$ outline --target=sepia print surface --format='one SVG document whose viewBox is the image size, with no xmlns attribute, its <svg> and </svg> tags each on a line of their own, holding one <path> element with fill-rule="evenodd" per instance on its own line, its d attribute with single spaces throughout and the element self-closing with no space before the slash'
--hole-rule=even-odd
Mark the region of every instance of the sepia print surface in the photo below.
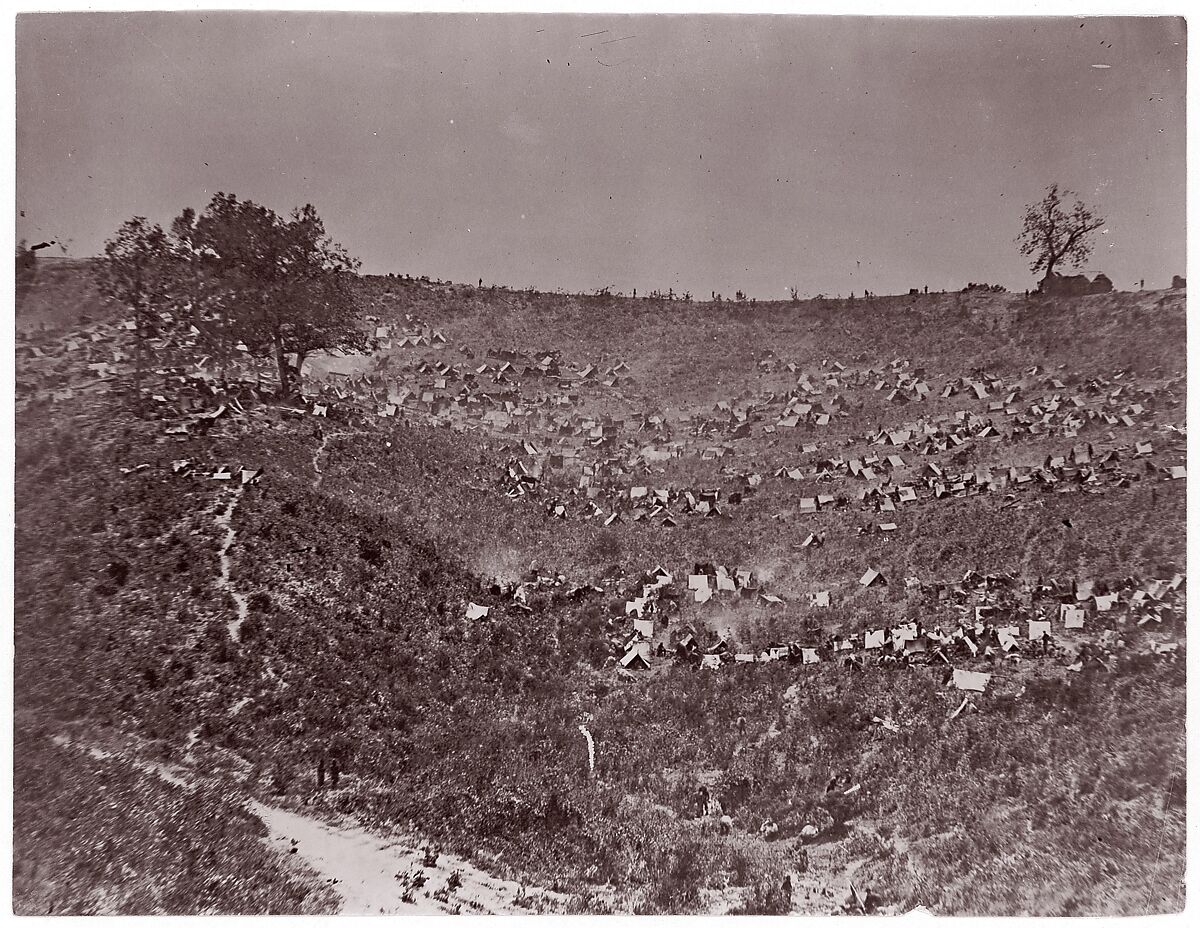
<svg viewBox="0 0 1200 928">
<path fill-rule="evenodd" d="M 25 14 L 16 19 L 14 910 L 20 914 L 770 914 L 1129 915 L 1180 912 L 1185 902 L 1186 397 L 1185 132 L 1186 25 L 1181 18 L 900 18 L 709 15 L 495 15 L 205 12 Z"/>
</svg>

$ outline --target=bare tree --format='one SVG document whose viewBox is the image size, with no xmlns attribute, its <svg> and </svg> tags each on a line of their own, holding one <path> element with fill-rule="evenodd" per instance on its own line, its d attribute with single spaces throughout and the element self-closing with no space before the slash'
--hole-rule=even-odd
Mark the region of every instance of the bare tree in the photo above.
<svg viewBox="0 0 1200 928">
<path fill-rule="evenodd" d="M 1033 259 L 1030 266 L 1034 275 L 1043 270 L 1047 279 L 1060 264 L 1076 268 L 1091 255 L 1093 233 L 1102 227 L 1106 220 L 1097 215 L 1070 191 L 1060 189 L 1056 183 L 1046 188 L 1046 196 L 1039 202 L 1027 205 L 1023 218 L 1023 228 L 1017 239 L 1022 254 Z M 1067 207 L 1067 201 L 1074 196 L 1074 206 Z"/>
</svg>

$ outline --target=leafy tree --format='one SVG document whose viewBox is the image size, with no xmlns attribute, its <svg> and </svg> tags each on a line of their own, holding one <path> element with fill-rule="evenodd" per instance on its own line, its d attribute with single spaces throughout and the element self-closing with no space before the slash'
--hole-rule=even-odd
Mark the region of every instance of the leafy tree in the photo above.
<svg viewBox="0 0 1200 928">
<path fill-rule="evenodd" d="M 135 405 L 139 412 L 143 409 L 142 382 L 146 341 L 160 330 L 162 322 L 161 312 L 172 305 L 178 280 L 168 237 L 158 224 L 150 224 L 145 217 L 134 217 L 123 224 L 112 239 L 106 242 L 103 254 L 95 266 L 94 275 L 100 293 L 107 299 L 125 306 L 133 313 L 135 328 Z"/>
<path fill-rule="evenodd" d="M 1017 239 L 1022 254 L 1033 259 L 1030 266 L 1034 275 L 1043 270 L 1048 278 L 1060 264 L 1078 268 L 1091 254 L 1093 233 L 1104 225 L 1105 219 L 1097 215 L 1071 192 L 1059 189 L 1057 183 L 1046 188 L 1046 196 L 1039 202 L 1027 205 L 1023 218 L 1023 228 Z M 1076 197 L 1074 205 L 1068 207 L 1067 200 Z"/>
<path fill-rule="evenodd" d="M 365 347 L 366 335 L 359 323 L 351 288 L 352 278 L 360 263 L 327 236 L 322 222 L 311 204 L 295 210 L 285 220 L 270 209 L 230 194 L 218 193 L 191 230 L 191 239 L 207 279 L 216 285 L 233 332 L 255 357 L 273 357 L 278 367 L 280 395 L 287 395 L 292 389 L 292 370 L 286 356 L 294 355 L 297 376 L 307 355 L 314 350 L 353 350 Z"/>
<path fill-rule="evenodd" d="M 170 230 L 171 247 L 181 282 L 178 295 L 180 320 L 192 326 L 209 357 L 216 362 L 223 383 L 228 364 L 236 353 L 235 321 L 229 308 L 229 294 L 214 266 L 216 254 L 199 240 L 197 233 L 198 215 L 189 207 L 173 220 Z"/>
</svg>

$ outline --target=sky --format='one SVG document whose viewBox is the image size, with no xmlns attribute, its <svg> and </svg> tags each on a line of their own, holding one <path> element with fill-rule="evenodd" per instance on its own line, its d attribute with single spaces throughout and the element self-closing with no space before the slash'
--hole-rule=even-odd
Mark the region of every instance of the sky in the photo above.
<svg viewBox="0 0 1200 928">
<path fill-rule="evenodd" d="M 307 202 L 315 205 L 331 236 L 362 261 L 363 270 L 543 289 L 690 292 L 784 299 L 792 286 L 805 295 L 957 289 L 974 280 L 1022 290 L 1036 283 L 1015 243 L 1023 208 L 1054 182 L 1075 192 L 1108 220 L 1083 271 L 1107 273 L 1119 289 L 1166 286 L 1185 269 L 1185 25 L 1174 18 L 919 18 L 615 15 L 281 14 L 279 13 L 25 14 L 16 25 L 16 238 L 61 241 L 72 256 L 96 255 L 124 219 L 140 214 L 165 225 L 187 205 L 201 210 L 217 192 L 235 193 L 284 213 Z"/>
</svg>

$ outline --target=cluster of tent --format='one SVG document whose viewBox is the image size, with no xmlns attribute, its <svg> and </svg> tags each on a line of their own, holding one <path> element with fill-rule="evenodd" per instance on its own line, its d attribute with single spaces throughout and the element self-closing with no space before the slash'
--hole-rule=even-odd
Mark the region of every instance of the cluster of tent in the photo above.
<svg viewBox="0 0 1200 928">
<path fill-rule="evenodd" d="M 1012 418 L 997 424 L 993 418 L 965 410 L 906 426 L 862 432 L 861 440 L 887 448 L 883 452 L 855 457 L 840 453 L 774 470 L 780 479 L 826 481 L 847 477 L 869 484 L 854 491 L 859 500 L 882 512 L 915 500 L 921 483 L 933 498 L 970 495 L 992 489 L 1035 483 L 1068 492 L 1078 485 L 1096 486 L 1104 472 L 1112 483 L 1123 486 L 1147 473 L 1160 473 L 1169 480 L 1186 477 L 1184 464 L 1151 465 L 1138 471 L 1123 471 L 1116 462 L 1183 446 L 1183 429 L 1165 425 L 1157 442 L 1139 441 L 1095 451 L 1091 443 L 1074 447 L 1067 455 L 1048 455 L 1043 465 L 1016 462 L 963 472 L 943 463 L 929 463 L 917 473 L 901 452 L 928 456 L 951 452 L 954 461 L 965 461 L 974 441 L 1011 441 L 1056 435 L 1072 439 L 1091 426 L 1144 427 L 1152 423 L 1155 400 L 1177 404 L 1178 378 L 1155 387 L 1134 387 L 1120 370 L 1109 379 L 1092 378 L 1075 393 L 1065 393 L 1065 383 L 1054 377 L 1037 379 L 1041 369 L 1031 368 L 1019 383 L 1009 384 L 990 373 L 949 381 L 940 392 L 948 397 L 964 390 L 977 399 L 989 401 L 988 411 Z M 636 467 L 684 456 L 690 444 L 701 458 L 715 459 L 735 452 L 735 445 L 703 446 L 703 441 L 718 431 L 744 438 L 752 424 L 764 418 L 760 405 L 741 408 L 722 400 L 712 409 L 716 416 L 679 416 L 684 438 L 645 448 L 636 457 L 629 446 L 616 450 L 609 441 L 594 443 L 608 457 L 585 464 L 578 453 L 545 455 L 525 440 L 507 466 L 507 488 L 514 496 L 529 492 L 542 483 L 549 469 L 578 464 L 578 493 L 587 497 L 576 508 L 561 494 L 551 504 L 557 515 L 572 512 L 585 519 L 624 520 L 660 516 L 666 525 L 675 525 L 678 513 L 714 514 L 709 507 L 692 505 L 696 491 L 637 485 Z M 800 398 L 818 390 L 805 375 L 785 400 L 781 428 L 794 416 L 815 414 Z M 833 492 L 801 497 L 800 512 L 815 512 L 824 507 L 849 505 L 850 499 Z M 733 502 L 761 483 L 763 474 L 728 472 L 736 485 L 725 489 Z M 838 362 L 833 362 L 835 372 L 825 382 L 845 386 L 868 382 L 878 371 L 850 373 Z M 1031 382 L 1054 390 L 1025 405 L 1016 405 Z M 654 413 L 634 434 L 651 425 L 670 436 L 664 417 Z M 629 505 L 623 494 L 644 493 L 650 506 Z M 803 443 L 800 450 L 809 458 L 820 453 L 819 443 Z M 918 375 L 899 372 L 895 382 L 902 385 Z M 832 401 L 837 410 L 848 406 L 840 393 Z M 914 381 L 913 391 L 926 396 L 920 381 Z M 874 389 L 888 387 L 889 381 L 878 380 Z M 765 424 L 763 433 L 774 431 L 775 425 Z"/>
<path fill-rule="evenodd" d="M 489 596 L 507 601 L 505 607 L 527 612 L 533 611 L 529 601 L 533 595 L 545 593 L 563 593 L 568 599 L 576 600 L 595 594 L 604 593 L 604 588 L 590 584 L 571 585 L 563 574 L 544 575 L 534 572 L 525 580 L 509 580 L 494 578 L 487 583 L 484 590 Z M 470 600 L 465 607 L 465 618 L 472 620 L 481 620 L 489 617 L 494 606 L 477 604 Z"/>
<path fill-rule="evenodd" d="M 272 361 L 252 357 L 245 343 L 235 345 L 229 357 L 219 358 L 207 353 L 199 328 L 175 326 L 172 312 L 160 312 L 163 334 L 146 338 L 147 376 L 154 376 L 158 392 L 146 394 L 148 412 L 165 423 L 164 434 L 168 441 L 184 442 L 209 430 L 218 419 L 251 416 L 253 409 L 276 401 L 277 372 Z M 130 372 L 136 363 L 134 349 L 130 342 L 136 331 L 136 323 L 128 320 L 117 323 L 95 323 L 43 344 L 24 343 L 17 354 L 25 359 L 18 376 L 18 404 L 39 398 L 61 403 L 85 392 L 106 390 L 116 377 Z M 295 415 L 327 416 L 328 404 L 306 396 L 304 409 L 273 407 Z"/>
<path fill-rule="evenodd" d="M 960 452 L 973 440 L 986 438 L 1016 440 L 1029 436 L 1074 438 L 1090 425 L 1136 427 L 1152 419 L 1156 402 L 1163 401 L 1175 407 L 1182 401 L 1176 390 L 1183 384 L 1180 379 L 1169 380 L 1157 386 L 1135 388 L 1127 384 L 1119 384 L 1109 391 L 1105 388 L 1126 375 L 1117 371 L 1112 382 L 1098 377 L 1088 382 L 1081 391 L 1067 395 L 1061 392 L 1046 393 L 1024 406 L 1013 405 L 1022 387 L 1014 388 L 1005 400 L 990 403 L 985 417 L 965 409 L 938 417 L 924 417 L 911 424 L 862 432 L 860 437 L 865 442 L 887 447 L 889 451 L 909 451 L 921 455 Z M 1011 418 L 1011 426 L 997 425 L 992 412 Z M 806 453 L 818 452 L 818 445 L 804 445 L 801 450 Z M 1047 383 L 1062 388 L 1062 382 L 1052 377 Z M 977 381 L 973 386 L 983 389 Z"/>
<path fill-rule="evenodd" d="M 382 324 L 377 316 L 366 316 L 364 321 L 374 324 L 372 343 L 375 350 L 389 350 L 394 348 L 413 347 L 440 348 L 448 344 L 445 336 L 438 330 L 428 325 L 413 325 L 412 316 L 405 317 L 409 327 L 403 331 L 397 324 Z"/>
<path fill-rule="evenodd" d="M 323 417 L 339 406 L 385 418 L 414 414 L 462 427 L 516 437 L 516 453 L 504 467 L 501 484 L 509 495 L 546 494 L 551 513 L 601 520 L 676 524 L 677 516 L 717 517 L 763 488 L 765 474 L 723 469 L 728 485 L 684 488 L 653 486 L 654 465 L 693 454 L 708 461 L 736 454 L 736 441 L 759 433 L 783 435 L 799 426 L 822 427 L 857 410 L 850 391 L 879 393 L 893 406 L 959 396 L 988 406 L 984 415 L 965 410 L 899 427 L 864 431 L 860 439 L 883 450 L 869 454 L 823 453 L 819 442 L 800 445 L 805 461 L 773 471 L 780 481 L 851 482 L 853 491 L 817 493 L 799 498 L 801 513 L 858 506 L 883 514 L 925 500 L 1035 487 L 1062 492 L 1124 484 L 1154 473 L 1168 480 L 1187 477 L 1183 463 L 1153 464 L 1151 457 L 1183 447 L 1184 430 L 1169 425 L 1131 442 L 1118 442 L 1111 428 L 1148 428 L 1160 407 L 1178 405 L 1181 377 L 1146 386 L 1122 371 L 1072 387 L 1034 367 L 1014 383 L 981 371 L 931 387 L 924 371 L 903 360 L 858 371 L 826 359 L 818 372 L 772 361 L 770 370 L 797 374 L 794 388 L 669 416 L 657 409 L 623 418 L 583 411 L 587 401 L 612 396 L 630 379 L 627 364 L 569 366 L 555 352 L 532 356 L 496 348 L 479 362 L 464 348 L 465 361 L 417 359 L 399 374 L 382 370 L 356 376 L 329 375 L 293 414 Z M 1012 579 L 968 577 L 953 584 L 917 584 L 929 595 L 967 611 L 952 632 L 912 625 L 876 628 L 822 642 L 775 643 L 757 652 L 731 652 L 728 638 L 704 648 L 690 629 L 672 643 L 670 654 L 711 667 L 785 660 L 806 663 L 876 654 L 911 662 L 1018 654 L 1054 632 L 1077 633 L 1098 620 L 1155 628 L 1177 612 L 1182 580 L 1031 585 L 1023 613 L 1015 607 Z M 251 400 L 266 403 L 274 368 L 237 345 L 233 359 L 200 358 L 200 332 L 194 328 L 149 341 L 163 391 L 150 397 L 169 437 L 182 442 L 221 418 L 247 416 Z M 130 368 L 134 323 L 94 324 L 50 343 L 19 342 L 18 400 L 33 394 L 62 400 Z M 956 463 L 979 441 L 1069 438 L 1108 427 L 1111 431 L 1041 461 L 965 469 L 932 461 L 916 469 L 904 455 L 954 454 Z M 657 567 L 624 604 L 634 630 L 619 641 L 620 667 L 646 666 L 667 651 L 654 652 L 655 620 L 666 598 L 676 602 L 671 574 Z M 764 590 L 750 570 L 699 564 L 687 578 L 687 595 L 696 605 L 734 596 L 780 606 L 785 598 Z M 379 349 L 449 347 L 443 333 L 409 318 L 403 329 L 377 323 L 373 336 Z M 570 586 L 558 575 L 496 585 L 493 593 L 526 610 L 532 593 L 558 590 L 577 597 L 604 590 L 594 585 Z M 171 463 L 171 474 L 253 485 L 261 479 L 262 468 L 196 465 L 184 458 Z M 956 670 L 953 684 L 968 689 L 987 685 L 977 672 Z M 809 591 L 809 608 L 828 608 L 832 590 Z M 886 585 L 887 579 L 871 568 L 857 582 L 863 587 Z M 493 606 L 467 603 L 467 618 L 487 620 Z M 1053 608 L 1033 612 L 1037 599 L 1049 599 Z M 813 532 L 803 544 L 819 546 L 823 537 Z M 122 470 L 130 475 L 150 468 L 145 464 Z M 879 531 L 892 531 L 896 522 L 882 522 Z"/>
<path fill-rule="evenodd" d="M 1169 379 L 1155 386 L 1135 386 L 1127 371 L 1116 371 L 1111 378 L 1094 377 L 1074 389 L 1036 367 L 1027 370 L 1019 380 L 1012 382 L 986 372 L 947 380 L 937 391 L 923 380 L 923 369 L 908 371 L 909 361 L 896 360 L 890 365 L 851 372 L 838 362 L 821 362 L 833 368 L 818 387 L 812 383 L 808 372 L 801 375 L 795 388 L 783 394 L 768 394 L 744 409 L 732 411 L 737 423 L 759 421 L 765 435 L 807 423 L 818 424 L 819 415 L 848 416 L 856 406 L 847 399 L 849 389 L 883 392 L 892 404 L 960 396 L 987 404 L 987 413 L 1001 416 L 1001 425 L 990 419 L 970 436 L 953 427 L 942 428 L 948 417 L 929 425 L 923 418 L 917 427 L 863 432 L 862 438 L 928 455 L 958 449 L 971 437 L 1014 438 L 1060 434 L 1072 438 L 1090 424 L 1132 426 L 1158 400 L 1178 405 L 1183 378 Z M 1035 391 L 1046 391 L 1032 399 L 1025 397 Z M 796 364 L 787 364 L 786 369 L 800 370 Z M 814 406 L 824 401 L 823 414 Z"/>
<path fill-rule="evenodd" d="M 1186 479 L 1185 464 L 1156 464 L 1149 458 L 1162 450 L 1176 452 L 1186 439 L 1182 429 L 1165 428 L 1156 448 L 1154 440 L 1136 440 L 1099 451 L 1090 443 L 1076 445 L 1064 454 L 1047 455 L 1041 464 L 994 464 L 960 472 L 933 461 L 915 469 L 899 454 L 872 454 L 860 458 L 836 456 L 805 465 L 779 468 L 773 475 L 782 480 L 827 482 L 846 478 L 864 483 L 848 493 L 816 493 L 796 500 L 801 514 L 848 508 L 852 505 L 878 513 L 895 513 L 907 504 L 950 498 L 962 498 L 995 491 L 1034 489 L 1067 493 L 1082 490 L 1097 490 L 1106 486 L 1125 487 L 1145 478 L 1171 480 Z M 699 489 L 655 488 L 647 484 L 626 488 L 610 488 L 605 498 L 607 510 L 596 501 L 602 496 L 601 487 L 589 486 L 580 518 L 601 520 L 606 524 L 659 520 L 667 528 L 678 524 L 677 515 L 720 516 L 758 491 L 764 482 L 761 473 L 731 474 L 732 487 Z M 515 458 L 507 463 L 500 482 L 504 491 L 513 498 L 537 491 L 544 473 L 537 465 Z M 565 518 L 570 511 L 570 499 L 554 495 L 547 504 L 554 515 Z M 884 521 L 877 528 L 885 533 L 897 529 L 895 521 Z M 1122 465 L 1137 460 L 1136 468 Z"/>
<path fill-rule="evenodd" d="M 1065 493 L 1111 486 L 1124 487 L 1147 476 L 1170 480 L 1187 478 L 1184 464 L 1155 464 L 1148 459 L 1157 452 L 1153 440 L 1136 441 L 1097 452 L 1091 443 L 1077 445 L 1064 454 L 1046 456 L 1042 464 L 994 464 L 965 471 L 952 470 L 937 463 L 928 463 L 918 469 L 910 468 L 900 455 L 872 455 L 861 458 L 833 457 L 804 467 L 780 468 L 774 475 L 786 480 L 830 481 L 841 478 L 859 480 L 865 482 L 848 494 L 823 493 L 798 498 L 800 513 L 815 513 L 831 509 L 844 509 L 856 501 L 864 508 L 879 513 L 895 512 L 907 504 L 950 498 L 961 498 L 999 490 L 1038 489 Z M 1183 432 L 1165 433 L 1159 447 L 1174 451 L 1184 442 Z M 1121 462 L 1140 461 L 1137 467 L 1125 468 Z"/>
<path fill-rule="evenodd" d="M 416 418 L 462 431 L 482 431 L 497 435 L 547 436 L 556 443 L 549 452 L 521 450 L 519 463 L 505 468 L 501 480 L 504 492 L 516 498 L 535 490 L 548 472 L 582 470 L 590 448 L 612 447 L 624 438 L 631 424 L 613 417 L 585 414 L 576 407 L 628 381 L 628 367 L 621 361 L 602 370 L 590 364 L 579 367 L 562 363 L 556 353 L 545 353 L 534 359 L 506 349 L 491 349 L 484 360 L 476 363 L 469 349 L 462 348 L 469 362 L 414 360 L 405 367 L 393 366 L 390 356 L 380 370 L 355 375 L 332 373 L 325 375 L 317 396 L 331 403 L 352 403 L 381 418 Z M 520 444 L 531 450 L 533 443 L 527 438 Z"/>
<path fill-rule="evenodd" d="M 264 468 L 241 465 L 230 465 L 220 464 L 203 466 L 187 459 L 176 459 L 169 464 L 169 472 L 171 476 L 185 478 L 199 478 L 243 486 L 258 485 L 264 473 Z M 120 467 L 123 476 L 128 476 L 153 470 L 153 466 L 147 462 L 129 467 Z"/>
<path fill-rule="evenodd" d="M 826 633 L 810 622 L 808 640 L 770 643 L 756 651 L 736 651 L 730 632 L 701 634 L 692 626 L 674 627 L 669 616 L 679 610 L 682 596 L 699 605 L 720 597 L 747 598 L 760 603 L 784 603 L 783 598 L 764 592 L 752 570 L 697 563 L 687 575 L 685 591 L 677 590 L 674 574 L 660 565 L 634 579 L 620 602 L 627 624 L 621 632 L 609 621 L 617 667 L 627 670 L 648 669 L 657 661 L 680 661 L 715 670 L 726 664 L 763 664 L 783 661 L 802 664 L 837 662 L 860 669 L 869 663 L 940 664 L 955 671 L 946 682 L 965 691 L 983 691 L 991 673 L 962 667 L 973 661 L 984 661 L 994 669 L 996 663 L 1032 657 L 1062 658 L 1074 672 L 1088 666 L 1107 667 L 1112 654 L 1126 647 L 1123 630 L 1137 628 L 1151 633 L 1173 629 L 1184 612 L 1185 574 L 1166 579 L 1067 580 L 1041 579 L 1021 581 L 1008 574 L 982 574 L 971 570 L 956 581 L 925 582 L 913 577 L 905 578 L 905 587 L 925 597 L 927 613 L 946 617 L 930 627 L 919 621 L 869 628 L 848 634 Z M 506 602 L 506 607 L 529 611 L 532 594 L 558 591 L 573 599 L 605 594 L 614 580 L 602 581 L 603 585 L 570 583 L 563 574 L 532 574 L 523 581 L 490 581 L 484 592 Z M 1177 643 L 1151 635 L 1145 653 L 1170 656 L 1177 654 Z M 806 595 L 808 608 L 815 610 L 831 606 L 831 590 L 813 590 Z M 475 621 L 490 618 L 495 605 L 465 604 L 465 618 Z M 888 585 L 880 571 L 870 567 L 856 582 L 864 588 Z"/>
<path fill-rule="evenodd" d="M 761 474 L 739 475 L 737 487 L 727 494 L 720 488 L 705 488 L 679 489 L 674 487 L 653 489 L 646 485 L 635 486 L 625 490 L 610 488 L 605 501 L 611 509 L 607 510 L 596 502 L 603 489 L 598 486 L 589 487 L 582 519 L 601 519 L 606 526 L 621 522 L 657 521 L 665 527 L 678 526 L 676 514 L 715 517 L 727 516 L 727 506 L 736 506 L 755 493 L 762 480 Z M 517 491 L 515 487 L 525 488 L 528 477 L 520 461 L 514 461 L 506 467 L 506 477 L 511 483 L 506 491 L 511 495 L 519 495 L 524 489 Z M 558 517 L 566 518 L 569 501 L 554 496 L 548 503 L 548 510 Z"/>
<path fill-rule="evenodd" d="M 1052 580 L 1021 583 L 1008 575 L 984 575 L 971 571 L 955 583 L 925 583 L 910 577 L 905 585 L 923 592 L 932 601 L 947 601 L 959 614 L 950 631 L 916 622 L 867 629 L 848 635 L 813 633 L 813 640 L 771 643 L 756 652 L 734 652 L 727 632 L 705 648 L 691 626 L 655 645 L 658 604 L 674 582 L 670 573 L 659 566 L 642 580 L 639 594 L 625 602 L 626 615 L 634 615 L 633 629 L 615 641 L 620 668 L 647 669 L 656 658 L 673 658 L 716 670 L 726 663 L 753 664 L 786 661 L 811 665 L 837 659 L 859 667 L 868 656 L 890 662 L 951 664 L 973 659 L 1020 659 L 1024 653 L 1066 655 L 1075 671 L 1089 661 L 1104 665 L 1106 654 L 1124 645 L 1117 632 L 1132 625 L 1155 632 L 1166 619 L 1183 613 L 1184 574 L 1168 579 L 1057 582 Z M 708 602 L 715 589 L 734 594 L 757 589 L 749 572 L 707 566 L 688 575 L 687 589 L 697 603 Z M 1103 628 L 1098 648 L 1084 643 L 1068 649 L 1052 642 L 1060 636 L 1070 639 Z M 986 686 L 986 675 L 965 671 L 955 674 L 954 685 L 967 690 Z M 863 588 L 887 583 L 876 569 L 868 569 L 858 582 Z M 1174 654 L 1176 644 L 1154 640 L 1149 642 L 1150 654 Z M 809 594 L 809 606 L 816 609 L 830 604 L 829 590 Z"/>
<path fill-rule="evenodd" d="M 493 348 L 480 364 L 414 361 L 407 381 L 400 373 L 329 377 L 319 396 L 364 401 L 385 418 L 415 413 L 465 429 L 483 429 L 498 435 L 521 435 L 499 477 L 500 489 L 511 497 L 540 496 L 550 514 L 612 523 L 654 521 L 672 528 L 682 516 L 721 517 L 760 486 L 764 475 L 725 468 L 726 486 L 653 486 L 653 465 L 694 454 L 709 461 L 736 454 L 736 439 L 749 436 L 757 425 L 765 434 L 808 420 L 820 425 L 855 408 L 846 396 L 853 389 L 907 393 L 918 399 L 964 394 L 1005 417 L 1001 424 L 966 410 L 902 427 L 863 432 L 862 440 L 886 447 L 887 452 L 857 458 L 839 453 L 774 471 L 780 479 L 829 481 L 845 476 L 866 483 L 853 493 L 864 506 L 883 513 L 922 497 L 965 496 L 1010 485 L 1053 485 L 1062 490 L 1099 483 L 1098 471 L 1105 468 L 1120 485 L 1140 476 L 1111 466 L 1118 459 L 1144 455 L 1145 442 L 1099 452 L 1093 465 L 1081 465 L 1077 449 L 1061 464 L 1051 457 L 1044 467 L 1022 464 L 963 471 L 932 462 L 917 475 L 901 453 L 965 455 L 973 441 L 1056 435 L 1073 437 L 1092 424 L 1136 426 L 1150 419 L 1156 397 L 1175 402 L 1177 379 L 1156 388 L 1135 388 L 1125 372 L 1090 380 L 1072 393 L 1061 380 L 1032 367 L 1015 383 L 986 372 L 948 380 L 936 391 L 906 359 L 856 371 L 827 358 L 815 374 L 790 363 L 784 368 L 799 373 L 795 389 L 746 404 L 720 400 L 706 411 L 669 416 L 652 410 L 626 419 L 582 411 L 591 387 L 618 387 L 629 368 L 623 362 L 606 368 L 565 365 L 556 353 L 529 354 Z M 800 497 L 801 513 L 849 505 L 846 495 L 829 492 Z M 1182 464 L 1169 464 L 1161 473 L 1174 480 L 1187 475 Z M 820 454 L 820 445 L 808 442 L 801 447 L 806 457 Z M 1040 388 L 1052 391 L 1027 402 L 1022 396 Z M 1177 445 L 1183 432 L 1176 430 L 1161 443 Z M 896 522 L 883 521 L 877 530 L 894 531 Z M 531 384 L 552 388 L 526 395 Z"/>
<path fill-rule="evenodd" d="M 54 402 L 66 401 L 81 393 L 104 388 L 119 374 L 131 369 L 136 361 L 132 342 L 138 327 L 132 319 L 113 323 L 92 323 L 53 339 L 36 339 L 20 332 L 17 337 L 17 357 L 23 361 L 15 375 L 18 405 L 31 399 L 48 399 Z M 173 411 L 180 416 L 217 405 L 221 399 L 211 383 L 214 379 L 207 365 L 193 361 L 199 349 L 200 331 L 193 326 L 182 332 L 174 330 L 172 313 L 159 313 L 164 330 L 171 334 L 148 337 L 145 343 L 152 372 L 164 378 L 167 385 L 176 387 L 181 395 L 171 402 L 162 393 L 149 398 L 164 418 Z M 242 344 L 237 350 L 241 358 L 250 358 Z"/>
</svg>

